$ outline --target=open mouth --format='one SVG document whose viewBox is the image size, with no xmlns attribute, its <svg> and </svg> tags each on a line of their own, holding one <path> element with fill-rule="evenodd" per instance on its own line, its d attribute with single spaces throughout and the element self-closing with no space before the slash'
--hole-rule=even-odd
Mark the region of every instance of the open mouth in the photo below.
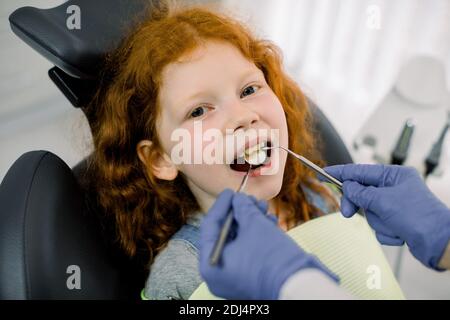
<svg viewBox="0 0 450 320">
<path fill-rule="evenodd" d="M 230 165 L 230 168 L 235 171 L 243 172 L 247 172 L 250 166 L 252 171 L 262 166 L 270 161 L 271 149 L 265 150 L 261 149 L 264 147 L 271 147 L 271 141 L 267 141 L 259 144 L 253 147 L 246 149 L 243 155 L 236 158 L 233 161 Z"/>
</svg>

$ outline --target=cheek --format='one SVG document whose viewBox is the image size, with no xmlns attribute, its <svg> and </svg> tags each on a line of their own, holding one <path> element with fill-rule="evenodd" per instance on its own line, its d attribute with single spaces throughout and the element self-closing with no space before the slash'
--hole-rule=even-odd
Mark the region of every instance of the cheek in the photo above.
<svg viewBox="0 0 450 320">
<path fill-rule="evenodd" d="M 217 134 L 222 138 L 222 133 L 209 123 L 208 125 L 199 121 L 199 122 L 192 122 L 188 125 L 180 128 L 176 128 L 172 131 L 179 133 L 175 135 L 178 140 L 167 143 L 168 147 L 166 151 L 179 170 L 190 179 L 195 179 L 200 181 L 205 179 L 210 180 L 219 167 L 223 167 L 224 159 L 224 153 L 222 149 L 223 143 L 213 143 L 222 140 L 214 138 Z M 210 132 L 209 136 L 204 134 Z"/>
<path fill-rule="evenodd" d="M 268 124 L 270 128 L 279 129 L 280 139 L 280 143 L 287 143 L 287 139 L 288 133 L 286 116 L 282 105 L 277 96 L 272 92 L 268 94 L 261 96 L 257 104 L 260 108 L 259 112 L 262 119 Z"/>
<path fill-rule="evenodd" d="M 270 91 L 258 97 L 256 101 L 256 104 L 258 107 L 259 112 L 264 118 L 268 122 L 281 124 L 286 122 L 284 111 L 281 103 L 276 95 L 271 91 Z"/>
<path fill-rule="evenodd" d="M 207 143 L 202 141 L 202 130 L 204 130 L 203 126 L 194 125 L 194 121 L 186 126 L 178 127 L 174 126 L 169 122 L 162 119 L 160 127 L 157 130 L 161 145 L 165 152 L 180 169 L 184 166 L 179 162 L 182 161 L 186 164 L 190 165 L 199 163 L 201 160 L 202 151 Z"/>
<path fill-rule="evenodd" d="M 222 138 L 222 134 L 210 120 L 206 125 L 205 122 L 198 121 L 187 127 L 183 128 L 189 137 L 189 139 L 185 139 L 186 143 L 185 149 L 186 148 L 191 156 L 191 160 L 188 164 L 202 165 L 207 164 L 213 164 L 212 159 L 216 156 L 222 160 L 221 152 L 216 154 L 217 147 L 223 145 L 218 142 Z"/>
</svg>

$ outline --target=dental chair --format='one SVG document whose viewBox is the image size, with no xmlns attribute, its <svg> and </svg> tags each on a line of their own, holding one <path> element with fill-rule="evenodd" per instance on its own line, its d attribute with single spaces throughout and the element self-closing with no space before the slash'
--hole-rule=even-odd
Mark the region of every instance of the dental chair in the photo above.
<svg viewBox="0 0 450 320">
<path fill-rule="evenodd" d="M 109 227 L 99 222 L 100 210 L 91 191 L 87 189 L 84 178 L 86 172 L 87 158 L 71 168 L 55 154 L 47 151 L 30 151 L 21 156 L 10 168 L 0 186 L 0 299 L 138 299 L 147 275 L 137 267 L 138 263 L 125 257 L 112 243 L 106 235 Z M 19 8 L 8 17 L 14 34 L 55 65 L 49 71 L 50 78 L 75 108 L 82 108 L 92 96 L 96 86 L 96 76 L 105 54 L 114 49 L 140 19 L 148 4 L 149 0 L 76 0 L 72 0 L 50 9 L 41 9 L 30 7 Z M 316 129 L 323 142 L 323 157 L 328 164 L 352 163 L 350 155 L 336 131 L 320 110 L 311 102 Z M 66 23 L 73 9 L 72 5 L 77 5 L 81 10 L 81 29 L 69 30 Z"/>
</svg>

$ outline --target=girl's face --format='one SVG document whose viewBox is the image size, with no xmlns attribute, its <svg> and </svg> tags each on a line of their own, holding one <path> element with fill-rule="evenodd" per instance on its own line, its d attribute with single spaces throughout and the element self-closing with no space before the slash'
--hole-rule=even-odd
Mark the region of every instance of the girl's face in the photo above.
<svg viewBox="0 0 450 320">
<path fill-rule="evenodd" d="M 288 133 L 286 120 L 283 108 L 279 100 L 266 82 L 263 72 L 244 57 L 239 50 L 230 44 L 210 41 L 179 62 L 170 64 L 163 70 L 159 99 L 161 110 L 157 130 L 165 155 L 161 160 L 152 165 L 154 174 L 161 179 L 174 179 L 180 171 L 184 175 L 191 190 L 204 212 L 208 210 L 220 192 L 226 188 L 237 189 L 246 173 L 233 170 L 229 164 L 245 147 L 244 143 L 254 144 L 253 138 L 237 141 L 236 136 L 241 136 L 251 129 L 255 132 L 268 132 L 272 129 L 276 129 L 278 136 L 271 141 L 272 145 L 288 146 Z M 270 158 L 271 162 L 265 169 L 276 169 L 269 175 L 259 175 L 255 173 L 249 177 L 245 192 L 259 199 L 270 200 L 278 194 L 281 189 L 287 154 L 274 149 Z M 197 135 L 207 133 L 211 129 L 221 133 L 224 145 L 223 163 L 206 163 L 202 157 L 205 149 L 213 141 Z M 180 147 L 180 140 L 174 140 L 174 132 L 189 132 L 191 138 L 189 148 L 181 153 L 190 152 L 192 162 L 179 164 L 172 157 L 174 148 Z M 271 140 L 270 134 L 265 136 L 257 134 L 260 141 Z M 234 139 L 235 143 L 233 148 L 229 148 L 229 142 Z"/>
</svg>

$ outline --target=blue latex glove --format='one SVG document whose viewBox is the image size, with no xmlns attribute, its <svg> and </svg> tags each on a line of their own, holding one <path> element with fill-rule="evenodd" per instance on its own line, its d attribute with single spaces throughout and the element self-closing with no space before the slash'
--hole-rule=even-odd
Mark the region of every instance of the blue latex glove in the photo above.
<svg viewBox="0 0 450 320">
<path fill-rule="evenodd" d="M 304 251 L 276 225 L 277 219 L 272 215 L 267 215 L 267 203 L 241 193 L 235 193 L 229 189 L 225 189 L 219 196 L 202 222 L 201 229 L 200 262 L 200 272 L 212 293 L 217 296 L 229 299 L 277 299 L 281 288 L 286 279 L 297 271 L 304 268 L 315 268 L 321 270 L 337 282 L 338 278 L 331 273 L 318 259 Z M 211 266 L 209 260 L 216 241 L 230 208 L 232 208 L 235 221 L 233 228 L 233 236 L 229 238 L 222 253 L 218 266 Z"/>
<path fill-rule="evenodd" d="M 341 200 L 341 212 L 346 217 L 353 216 L 360 206 L 365 210 L 368 222 L 376 232 L 376 236 L 380 243 L 388 245 L 402 245 L 405 241 L 413 255 L 426 266 L 439 270 L 438 264 L 450 239 L 450 210 L 437 198 L 430 191 L 417 171 L 413 168 L 398 166 L 372 165 L 340 165 L 323 168 L 330 174 L 343 182 L 343 196 Z"/>
</svg>

